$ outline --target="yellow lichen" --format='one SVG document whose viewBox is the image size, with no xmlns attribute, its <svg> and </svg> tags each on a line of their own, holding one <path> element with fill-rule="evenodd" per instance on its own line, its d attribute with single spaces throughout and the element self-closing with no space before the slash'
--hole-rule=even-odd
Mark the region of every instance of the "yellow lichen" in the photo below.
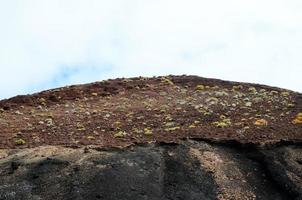
<svg viewBox="0 0 302 200">
<path fill-rule="evenodd" d="M 235 90 L 239 90 L 243 89 L 243 86 L 241 85 L 236 85 L 238 86 L 233 86 L 232 89 Z"/>
<path fill-rule="evenodd" d="M 168 115 L 164 118 L 168 121 L 173 121 L 173 117 L 172 119 L 171 115 Z"/>
<path fill-rule="evenodd" d="M 163 113 L 167 112 L 165 111 L 167 110 L 162 109 L 158 112 Z"/>
<path fill-rule="evenodd" d="M 52 118 L 47 118 L 45 121 L 47 126 L 50 127 L 54 125 Z"/>
<path fill-rule="evenodd" d="M 292 123 L 295 124 L 302 124 L 302 113 L 298 113 L 295 118 L 296 119 L 293 119 Z"/>
<path fill-rule="evenodd" d="M 180 127 L 178 126 L 174 127 L 167 128 L 163 129 L 167 132 L 170 132 L 175 131 L 180 129 Z"/>
<path fill-rule="evenodd" d="M 87 129 L 84 127 L 85 126 L 79 123 L 77 123 L 76 127 L 77 125 L 77 130 L 80 131 L 85 131 Z"/>
<path fill-rule="evenodd" d="M 213 126 L 214 124 L 215 126 L 221 128 L 229 126 L 224 122 L 213 122 Z"/>
<path fill-rule="evenodd" d="M 166 84 L 173 85 L 175 84 L 171 81 L 171 80 L 166 77 L 163 77 L 161 80 L 161 82 Z"/>
<path fill-rule="evenodd" d="M 114 125 L 120 125 L 122 123 L 120 121 L 116 121 L 115 120 Z"/>
<path fill-rule="evenodd" d="M 226 116 L 224 115 L 220 115 L 220 117 L 218 118 L 222 119 L 226 119 Z"/>
<path fill-rule="evenodd" d="M 230 126 L 232 123 L 230 119 L 228 118 L 226 118 L 220 121 L 213 122 L 212 124 L 217 127 L 222 128 Z"/>
<path fill-rule="evenodd" d="M 98 96 L 98 93 L 92 92 L 94 93 L 91 93 L 92 96 Z"/>
<path fill-rule="evenodd" d="M 123 137 L 128 134 L 124 131 L 119 131 L 113 135 L 115 136 L 113 137 L 119 138 Z"/>
<path fill-rule="evenodd" d="M 22 139 L 17 139 L 16 141 L 15 139 L 15 144 L 18 145 L 22 145 L 26 144 L 26 141 Z"/>
<path fill-rule="evenodd" d="M 198 91 L 203 91 L 205 88 L 205 86 L 203 85 L 197 85 L 195 89 Z"/>
<path fill-rule="evenodd" d="M 190 127 L 188 128 L 196 128 L 196 125 L 192 124 L 188 126 Z"/>
<path fill-rule="evenodd" d="M 94 140 L 96 138 L 93 136 L 87 136 L 87 139 L 90 140 Z"/>
<path fill-rule="evenodd" d="M 46 101 L 45 98 L 39 98 L 38 100 L 41 105 L 45 106 L 46 105 Z"/>
<path fill-rule="evenodd" d="M 255 87 L 251 87 L 247 90 L 252 93 L 257 93 L 257 91 Z"/>
<path fill-rule="evenodd" d="M 139 128 L 133 128 L 132 131 L 137 134 L 139 134 L 143 132 L 144 131 L 137 129 Z"/>
<path fill-rule="evenodd" d="M 149 128 L 144 128 L 144 134 L 147 135 L 152 135 L 153 133 L 151 129 Z"/>
<path fill-rule="evenodd" d="M 259 126 L 267 126 L 268 125 L 268 121 L 264 119 L 257 119 L 254 123 L 254 125 Z"/>
<path fill-rule="evenodd" d="M 282 96 L 287 97 L 291 94 L 290 93 L 285 91 L 281 93 Z"/>
</svg>

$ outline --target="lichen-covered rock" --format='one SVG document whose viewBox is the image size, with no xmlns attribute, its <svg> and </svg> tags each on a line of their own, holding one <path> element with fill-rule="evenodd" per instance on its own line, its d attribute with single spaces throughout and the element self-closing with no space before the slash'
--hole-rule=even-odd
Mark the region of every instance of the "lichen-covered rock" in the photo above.
<svg viewBox="0 0 302 200">
<path fill-rule="evenodd" d="M 56 89 L 29 95 L 23 95 L 0 101 L 0 200 L 40 200 L 67 199 L 74 200 L 89 199 L 121 200 L 126 199 L 137 200 L 178 200 L 246 200 L 261 199 L 269 200 L 302 199 L 302 154 L 301 150 L 302 132 L 302 94 L 284 89 L 254 84 L 233 82 L 190 76 L 165 76 L 165 77 L 118 79 Z"/>
<path fill-rule="evenodd" d="M 296 119 L 293 119 L 292 123 L 295 124 L 302 124 L 302 113 L 298 113 L 295 118 Z"/>
</svg>

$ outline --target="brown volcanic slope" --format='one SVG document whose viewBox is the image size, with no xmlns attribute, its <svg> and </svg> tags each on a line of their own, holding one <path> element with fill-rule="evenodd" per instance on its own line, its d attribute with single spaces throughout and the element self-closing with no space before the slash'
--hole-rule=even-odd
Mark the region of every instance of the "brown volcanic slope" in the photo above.
<svg viewBox="0 0 302 200">
<path fill-rule="evenodd" d="M 0 148 L 21 148 L 45 145 L 59 145 L 70 146 L 93 145 L 100 147 L 123 147 L 135 143 L 176 142 L 184 138 L 195 138 L 219 141 L 231 140 L 241 143 L 268 144 L 274 144 L 281 141 L 296 142 L 302 142 L 302 94 L 282 89 L 259 85 L 224 81 L 220 80 L 203 78 L 195 76 L 166 76 L 168 77 L 117 79 L 55 89 L 27 96 L 19 96 L 6 100 L 0 101 Z"/>
</svg>

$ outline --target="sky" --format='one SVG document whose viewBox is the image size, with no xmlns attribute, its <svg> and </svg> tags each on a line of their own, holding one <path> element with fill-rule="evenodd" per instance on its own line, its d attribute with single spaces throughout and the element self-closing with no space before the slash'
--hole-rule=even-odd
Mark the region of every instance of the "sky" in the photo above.
<svg viewBox="0 0 302 200">
<path fill-rule="evenodd" d="M 178 75 L 184 74 L 235 81 L 258 83 L 290 89 L 302 93 L 302 0 L 255 0 L 251 1 L 235 0 L 91 0 L 0 0 L 0 99 L 8 98 L 20 94 L 27 94 L 47 89 L 68 85 L 98 81 L 110 78 L 143 76 Z"/>
</svg>

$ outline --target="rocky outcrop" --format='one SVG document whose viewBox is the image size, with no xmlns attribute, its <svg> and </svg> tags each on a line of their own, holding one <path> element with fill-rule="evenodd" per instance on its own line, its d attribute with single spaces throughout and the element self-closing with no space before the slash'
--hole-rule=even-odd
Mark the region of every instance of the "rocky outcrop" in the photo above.
<svg viewBox="0 0 302 200">
<path fill-rule="evenodd" d="M 113 200 L 213 200 L 246 200 L 261 199 L 265 200 L 302 199 L 302 94 L 284 89 L 254 84 L 233 82 L 192 76 L 166 76 L 149 78 L 141 77 L 110 80 L 81 85 L 59 88 L 30 95 L 17 96 L 10 99 L 0 101 L 0 200 L 82 200 L 98 199 Z"/>
<path fill-rule="evenodd" d="M 160 144 L 138 145 L 122 149 L 103 149 L 83 147 L 75 149 L 55 146 L 46 146 L 20 150 L 0 150 L 0 199 L 14 200 L 25 199 L 31 200 L 66 199 L 101 199 L 120 200 L 124 199 L 139 200 L 147 199 L 152 200 L 184 199 L 188 200 L 213 199 L 263 199 L 267 200 L 296 199 L 302 198 L 302 147 L 294 144 L 282 144 L 271 147 L 263 147 L 251 145 L 242 145 L 235 143 L 214 143 L 203 141 L 186 140 L 178 144 Z"/>
</svg>

